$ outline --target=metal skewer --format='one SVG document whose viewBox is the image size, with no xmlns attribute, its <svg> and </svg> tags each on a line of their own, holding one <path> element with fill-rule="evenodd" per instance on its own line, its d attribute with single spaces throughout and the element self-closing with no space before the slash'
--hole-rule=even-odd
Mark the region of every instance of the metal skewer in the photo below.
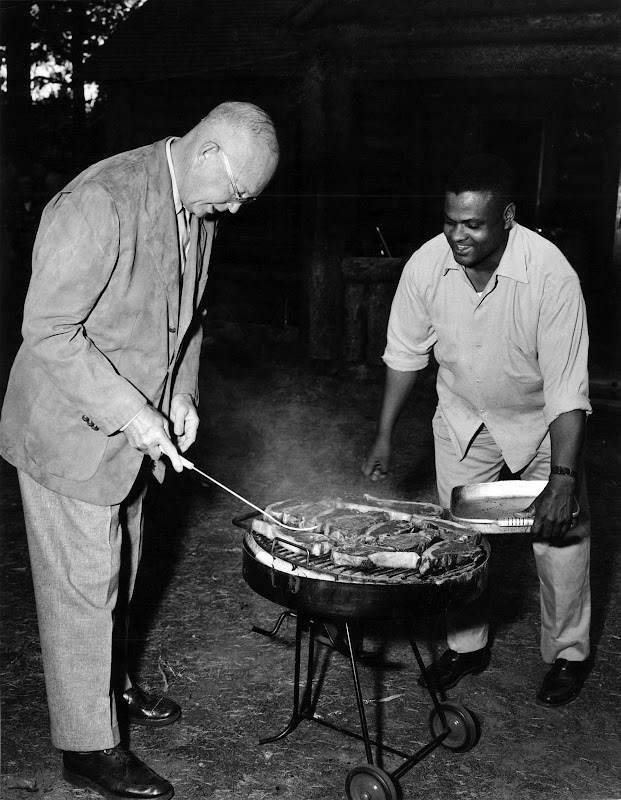
<svg viewBox="0 0 621 800">
<path fill-rule="evenodd" d="M 182 463 L 185 468 L 193 470 L 222 489 L 226 491 L 252 508 L 260 512 L 266 517 L 281 527 L 289 530 L 298 531 L 312 531 L 317 529 L 319 525 L 308 527 L 296 527 L 285 524 L 260 508 L 220 482 L 199 469 L 191 462 L 183 457 L 180 457 Z"/>
</svg>

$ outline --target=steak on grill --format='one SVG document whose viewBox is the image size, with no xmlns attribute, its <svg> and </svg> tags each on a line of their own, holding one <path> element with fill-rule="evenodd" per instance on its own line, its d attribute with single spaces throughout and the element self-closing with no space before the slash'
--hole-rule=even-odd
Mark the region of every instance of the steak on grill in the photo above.
<svg viewBox="0 0 621 800">
<path fill-rule="evenodd" d="M 462 565 L 475 563 L 477 558 L 482 554 L 482 548 L 477 544 L 459 541 L 442 540 L 434 543 L 422 553 L 419 569 L 421 575 L 429 574 L 434 575 L 443 573 Z"/>
</svg>

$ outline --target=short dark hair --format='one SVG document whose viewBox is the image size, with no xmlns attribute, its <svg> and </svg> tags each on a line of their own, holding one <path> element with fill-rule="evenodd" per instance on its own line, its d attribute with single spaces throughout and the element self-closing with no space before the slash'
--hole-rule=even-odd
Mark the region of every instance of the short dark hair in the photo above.
<svg viewBox="0 0 621 800">
<path fill-rule="evenodd" d="M 513 170 L 506 160 L 496 155 L 489 153 L 481 153 L 464 158 L 457 166 L 448 180 L 446 186 L 446 191 L 456 194 L 468 191 L 485 191 L 490 192 L 502 199 L 506 203 L 512 202 L 514 198 L 514 183 Z"/>
</svg>

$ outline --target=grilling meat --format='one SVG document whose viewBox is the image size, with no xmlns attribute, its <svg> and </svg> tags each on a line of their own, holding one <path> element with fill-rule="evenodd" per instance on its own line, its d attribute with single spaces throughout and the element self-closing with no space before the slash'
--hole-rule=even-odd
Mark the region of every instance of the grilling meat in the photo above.
<svg viewBox="0 0 621 800">
<path fill-rule="evenodd" d="M 269 505 L 265 510 L 269 514 L 280 520 L 285 524 L 302 527 L 309 527 L 316 524 L 316 518 L 321 515 L 334 511 L 336 508 L 336 502 L 328 500 L 313 502 L 305 502 L 293 500 L 288 500 Z"/>
<path fill-rule="evenodd" d="M 478 545 L 465 542 L 443 540 L 434 543 L 426 550 L 422 554 L 419 566 L 419 572 L 423 575 L 427 574 L 434 575 L 444 573 L 459 566 L 475 563 L 482 551 Z"/>
<path fill-rule="evenodd" d="M 265 511 L 283 524 L 302 528 L 316 526 L 313 531 L 289 530 L 267 519 L 253 519 L 252 529 L 272 540 L 277 538 L 282 545 L 293 551 L 307 550 L 313 557 L 329 554 L 334 564 L 362 570 L 370 570 L 380 567 L 416 570 L 422 575 L 440 575 L 459 566 L 477 563 L 483 552 L 480 543 L 481 535 L 466 526 L 434 516 L 407 515 L 388 508 L 384 509 L 343 502 L 337 499 L 307 502 L 294 499 L 271 504 Z"/>
<path fill-rule="evenodd" d="M 364 535 L 369 528 L 381 522 L 387 522 L 390 518 L 388 512 L 374 511 L 365 513 L 352 511 L 344 508 L 319 515 L 316 520 L 321 526 L 321 531 L 335 542 L 342 543 L 355 540 Z"/>
<path fill-rule="evenodd" d="M 395 548 L 383 547 L 377 543 L 365 543 L 359 539 L 353 541 L 334 545 L 331 554 L 331 559 L 334 564 L 364 570 L 371 570 L 377 567 L 386 567 L 404 569 L 415 569 L 420 559 L 420 555 L 414 550 L 408 550 L 405 544 L 401 550 Z"/>
<path fill-rule="evenodd" d="M 323 534 L 310 531 L 291 531 L 267 521 L 255 518 L 252 522 L 252 530 L 265 536 L 271 540 L 278 539 L 284 546 L 293 551 L 300 552 L 301 548 L 308 550 L 312 555 L 317 556 L 324 555 L 330 552 L 332 548 L 332 542 L 328 537 Z"/>
</svg>

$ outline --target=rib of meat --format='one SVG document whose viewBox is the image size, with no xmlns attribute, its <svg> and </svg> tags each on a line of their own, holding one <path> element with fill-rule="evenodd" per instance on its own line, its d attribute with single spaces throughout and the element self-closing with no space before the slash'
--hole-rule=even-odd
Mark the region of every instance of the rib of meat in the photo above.
<svg viewBox="0 0 621 800">
<path fill-rule="evenodd" d="M 383 520 L 369 526 L 365 531 L 363 537 L 365 542 L 379 541 L 382 536 L 393 535 L 400 535 L 419 530 L 419 528 L 406 520 Z"/>
<path fill-rule="evenodd" d="M 325 500 L 314 502 L 304 502 L 296 500 L 287 500 L 269 505 L 265 510 L 269 514 L 280 520 L 285 524 L 302 527 L 309 527 L 316 524 L 316 518 L 321 515 L 336 510 L 337 506 L 335 501 Z"/>
<path fill-rule="evenodd" d="M 365 513 L 338 509 L 316 517 L 316 522 L 321 525 L 321 531 L 335 542 L 344 542 L 354 540 L 364 535 L 369 527 L 379 522 L 384 522 L 390 519 L 388 512 L 377 511 Z"/>
<path fill-rule="evenodd" d="M 420 559 L 420 555 L 413 550 L 399 550 L 388 547 L 384 548 L 376 543 L 365 543 L 359 540 L 355 540 L 347 543 L 334 544 L 331 554 L 331 559 L 334 564 L 355 568 L 361 570 L 371 570 L 377 567 L 384 567 L 404 569 L 415 569 Z"/>
<path fill-rule="evenodd" d="M 376 544 L 366 544 L 356 540 L 351 542 L 333 545 L 331 552 L 331 559 L 333 563 L 340 566 L 345 566 L 365 570 L 370 570 L 375 567 L 369 556 L 376 552 Z"/>
<path fill-rule="evenodd" d="M 476 544 L 458 541 L 443 540 L 434 543 L 422 553 L 419 569 L 421 575 L 429 574 L 434 575 L 443 573 L 462 565 L 475 563 L 477 558 L 483 553 L 482 548 Z"/>
<path fill-rule="evenodd" d="M 321 533 L 302 531 L 291 531 L 283 528 L 269 521 L 256 518 L 252 522 L 252 530 L 265 536 L 271 540 L 278 539 L 288 549 L 299 553 L 301 549 L 307 550 L 313 555 L 317 556 L 324 555 L 330 552 L 332 548 L 332 542 L 328 537 Z"/>
<path fill-rule="evenodd" d="M 437 532 L 443 539 L 453 541 L 477 544 L 481 541 L 481 533 L 466 525 L 448 520 L 436 519 L 424 521 L 421 527 L 425 530 L 431 532 Z"/>
<path fill-rule="evenodd" d="M 432 543 L 438 539 L 437 535 L 433 533 L 413 530 L 413 531 L 394 534 L 385 534 L 380 536 L 377 542 L 377 549 L 401 551 L 413 551 L 420 555 L 429 548 Z"/>
</svg>

